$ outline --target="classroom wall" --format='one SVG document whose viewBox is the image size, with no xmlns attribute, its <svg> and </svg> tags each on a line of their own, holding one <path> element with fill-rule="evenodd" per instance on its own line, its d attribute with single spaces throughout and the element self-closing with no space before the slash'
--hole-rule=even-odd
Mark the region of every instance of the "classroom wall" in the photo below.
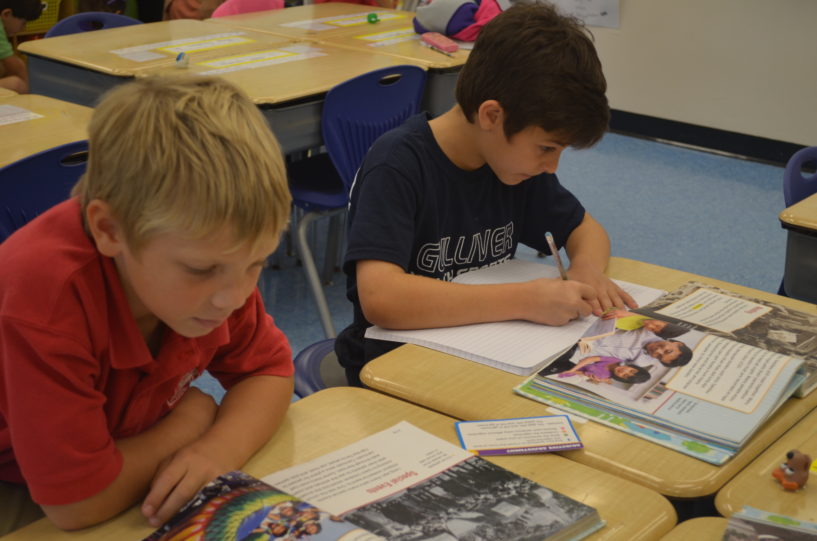
<svg viewBox="0 0 817 541">
<path fill-rule="evenodd" d="M 620 28 L 591 27 L 608 81 L 610 102 L 613 109 L 808 146 L 817 145 L 817 0 L 620 0 Z"/>
</svg>

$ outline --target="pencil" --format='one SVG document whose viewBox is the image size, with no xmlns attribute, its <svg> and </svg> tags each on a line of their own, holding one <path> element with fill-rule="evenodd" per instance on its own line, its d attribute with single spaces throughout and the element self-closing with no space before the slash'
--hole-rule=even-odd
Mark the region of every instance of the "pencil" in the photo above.
<svg viewBox="0 0 817 541">
<path fill-rule="evenodd" d="M 545 235 L 547 243 L 554 258 L 560 274 L 562 280 L 569 280 L 565 270 L 558 250 L 555 244 L 555 242 L 550 232 L 546 232 Z"/>
</svg>

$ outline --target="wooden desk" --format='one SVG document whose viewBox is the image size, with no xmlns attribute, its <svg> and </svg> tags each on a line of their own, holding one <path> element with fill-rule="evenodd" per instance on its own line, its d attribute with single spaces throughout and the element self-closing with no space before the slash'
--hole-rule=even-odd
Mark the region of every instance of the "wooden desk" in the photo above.
<svg viewBox="0 0 817 541">
<path fill-rule="evenodd" d="M 721 517 L 700 517 L 682 522 L 672 529 L 668 534 L 661 538 L 661 541 L 721 541 L 727 525 L 728 520 Z"/>
<path fill-rule="evenodd" d="M 351 78 L 372 70 L 407 63 L 397 57 L 335 47 L 314 42 L 293 42 L 285 39 L 269 36 L 273 43 L 265 45 L 265 50 L 254 50 L 245 55 L 224 54 L 220 57 L 211 56 L 200 61 L 191 61 L 187 69 L 191 72 L 218 75 L 242 88 L 261 109 L 278 139 L 284 152 L 288 153 L 320 146 L 323 140 L 320 127 L 323 98 L 326 92 L 334 86 Z M 164 73 L 178 69 L 174 67 L 162 67 L 143 73 Z M 240 64 L 217 69 L 223 62 Z M 255 61 L 246 61 L 254 57 L 262 57 Z M 271 58 L 264 62 L 264 57 Z"/>
<path fill-rule="evenodd" d="M 0 167 L 4 166 L 35 153 L 66 143 L 87 139 L 86 127 L 92 114 L 92 109 L 82 106 L 34 94 L 15 95 L 1 99 L 0 106 L 14 106 L 36 114 L 42 117 L 13 123 L 0 125 Z"/>
<path fill-rule="evenodd" d="M 255 50 L 267 42 L 278 43 L 282 41 L 268 34 L 239 29 L 230 29 L 225 26 L 196 20 L 183 19 L 136 25 L 29 41 L 21 44 L 20 49 L 28 55 L 30 86 L 34 92 L 92 107 L 103 93 L 113 87 L 150 70 L 174 66 L 178 52 L 186 51 L 191 62 L 214 56 L 223 56 Z"/>
<path fill-rule="evenodd" d="M 585 446 L 582 450 L 563 452 L 564 457 L 647 486 L 667 496 L 682 498 L 694 498 L 713 494 L 788 429 L 817 406 L 817 393 L 811 393 L 807 398 L 788 400 L 767 422 L 738 454 L 723 466 L 716 466 L 594 422 L 576 423 L 576 428 Z M 405 345 L 371 362 L 361 372 L 361 379 L 367 386 L 460 419 L 469 420 L 534 416 L 552 411 L 544 405 L 514 394 L 511 389 L 525 378 L 460 358 L 412 345 Z M 689 280 L 694 279 L 755 297 L 774 301 L 811 313 L 817 313 L 817 306 L 679 271 L 626 259 L 612 258 L 607 274 L 613 277 L 666 290 L 674 289 Z"/>
<path fill-rule="evenodd" d="M 366 390 L 337 386 L 293 403 L 282 426 L 272 440 L 243 468 L 249 473 L 259 476 L 310 460 L 405 420 L 453 443 L 457 442 L 452 419 L 419 407 Z M 602 473 L 555 455 L 527 455 L 489 459 L 499 465 L 597 508 L 608 525 L 587 539 L 625 541 L 658 539 L 672 528 L 676 521 L 675 511 L 668 501 L 653 491 L 608 474 Z M 141 519 L 137 509 L 133 508 L 122 515 L 97 527 L 70 533 L 57 531 L 45 518 L 6 537 L 2 541 L 47 540 L 93 541 L 115 539 L 141 539 L 152 531 Z"/>
<path fill-rule="evenodd" d="M 5 98 L 18 95 L 15 91 L 8 89 L 4 88 L 0 88 L 0 98 Z"/>
<path fill-rule="evenodd" d="M 811 478 L 805 489 L 793 492 L 782 489 L 779 483 L 772 477 L 771 472 L 785 461 L 785 455 L 789 450 L 797 449 L 817 460 L 817 409 L 805 417 L 775 442 L 720 490 L 715 499 L 715 504 L 719 512 L 725 516 L 730 516 L 741 509 L 746 505 L 767 511 L 786 515 L 810 522 L 817 522 L 817 476 L 812 472 Z"/>
<path fill-rule="evenodd" d="M 243 29 L 280 35 L 300 40 L 308 40 L 373 53 L 394 56 L 407 63 L 423 66 L 429 70 L 423 109 L 436 116 L 450 109 L 455 104 L 454 91 L 459 70 L 466 61 L 468 54 L 465 50 L 459 51 L 450 57 L 420 45 L 419 38 L 413 29 L 412 20 L 415 13 L 399 10 L 393 10 L 353 4 L 331 2 L 322 4 L 313 4 L 283 9 L 222 17 L 208 20 L 237 29 Z M 376 13 L 381 20 L 372 25 L 365 20 L 368 13 Z M 382 40 L 388 35 L 394 41 L 387 45 Z M 375 46 L 371 46 L 379 37 L 381 42 Z M 401 38 L 412 37 L 408 41 Z"/>
<path fill-rule="evenodd" d="M 779 217 L 782 225 L 787 231 L 786 261 L 784 275 L 785 290 L 790 296 L 817 304 L 817 236 L 817 193 L 795 204 L 781 212 Z"/>
<path fill-rule="evenodd" d="M 301 40 L 321 40 L 348 32 L 385 30 L 397 26 L 404 26 L 411 23 L 414 13 L 412 12 L 337 2 L 320 4 L 312 4 L 275 10 L 248 13 L 215 18 L 208 21 L 236 28 L 269 33 Z M 378 15 L 379 22 L 372 24 L 367 22 L 367 16 L 370 12 Z"/>
</svg>

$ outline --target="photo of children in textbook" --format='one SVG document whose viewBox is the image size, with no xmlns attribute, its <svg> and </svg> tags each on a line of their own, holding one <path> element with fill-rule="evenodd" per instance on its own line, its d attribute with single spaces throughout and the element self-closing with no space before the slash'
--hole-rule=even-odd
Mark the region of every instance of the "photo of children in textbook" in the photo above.
<svg viewBox="0 0 817 541">
<path fill-rule="evenodd" d="M 666 383 L 680 367 L 687 365 L 693 359 L 693 349 L 702 336 L 698 333 L 690 333 L 688 328 L 662 320 L 622 310 L 611 310 L 598 321 L 572 349 L 541 371 L 539 376 L 551 376 L 610 398 L 644 402 L 653 400 L 664 393 Z"/>
</svg>

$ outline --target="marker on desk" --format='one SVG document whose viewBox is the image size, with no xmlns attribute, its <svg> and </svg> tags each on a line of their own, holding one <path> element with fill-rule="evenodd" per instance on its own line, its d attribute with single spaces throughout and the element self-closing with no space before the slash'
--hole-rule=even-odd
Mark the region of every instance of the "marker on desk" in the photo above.
<svg viewBox="0 0 817 541">
<path fill-rule="evenodd" d="M 560 275 L 562 280 L 569 280 L 565 270 L 558 250 L 555 244 L 555 242 L 550 232 L 546 232 L 545 235 L 548 245 L 557 265 Z"/>
<path fill-rule="evenodd" d="M 181 52 L 177 55 L 175 63 L 176 67 L 182 68 L 186 68 L 189 63 L 189 56 L 184 53 L 185 52 Z"/>
<path fill-rule="evenodd" d="M 380 21 L 379 20 L 377 13 L 369 13 L 367 16 L 367 22 L 371 24 L 374 24 Z"/>
<path fill-rule="evenodd" d="M 430 49 L 442 54 L 443 54 L 449 57 L 453 57 L 453 55 L 452 54 L 445 51 L 427 43 L 422 43 L 422 44 Z"/>
</svg>

